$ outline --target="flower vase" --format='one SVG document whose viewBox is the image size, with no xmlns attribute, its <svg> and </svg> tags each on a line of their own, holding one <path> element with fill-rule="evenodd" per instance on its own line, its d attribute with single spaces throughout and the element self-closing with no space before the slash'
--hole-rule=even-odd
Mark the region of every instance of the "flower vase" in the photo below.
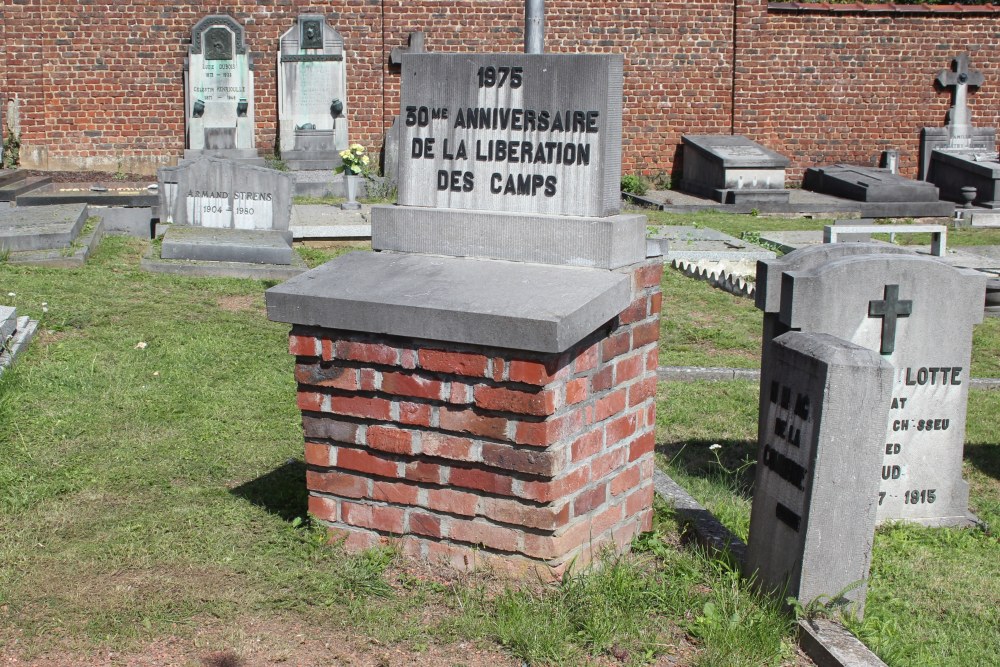
<svg viewBox="0 0 1000 667">
<path fill-rule="evenodd" d="M 356 201 L 357 193 L 357 189 L 359 177 L 356 175 L 345 172 L 345 181 L 347 201 L 340 205 L 343 210 L 356 210 L 360 209 L 360 204 Z"/>
</svg>

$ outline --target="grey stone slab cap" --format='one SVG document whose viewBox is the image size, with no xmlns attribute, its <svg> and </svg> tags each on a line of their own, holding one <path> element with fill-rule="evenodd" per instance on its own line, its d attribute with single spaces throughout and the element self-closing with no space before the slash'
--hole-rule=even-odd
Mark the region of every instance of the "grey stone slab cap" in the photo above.
<svg viewBox="0 0 1000 667">
<path fill-rule="evenodd" d="M 372 208 L 372 245 L 377 250 L 438 254 L 460 257 L 474 257 L 534 263 L 612 269 L 643 261 L 646 257 L 645 231 L 647 218 L 643 215 L 629 214 L 600 218 L 593 218 L 435 209 L 400 206 L 377 206 Z"/>
<path fill-rule="evenodd" d="M 911 179 L 893 173 L 888 169 L 841 164 L 808 168 L 803 179 L 803 188 L 857 201 L 872 202 L 934 202 L 939 200 L 938 188 L 931 183 Z"/>
<path fill-rule="evenodd" d="M 682 135 L 682 144 L 690 146 L 708 158 L 721 162 L 724 168 L 784 168 L 790 164 L 790 159 L 755 142 L 744 136 L 738 135 Z"/>
<path fill-rule="evenodd" d="M 799 645 L 818 667 L 888 667 L 885 663 L 844 627 L 832 620 L 823 618 L 802 619 L 798 623 L 799 632 L 798 637 Z"/>
<path fill-rule="evenodd" d="M 303 325 L 543 352 L 562 352 L 588 335 L 627 307 L 632 293 L 628 276 L 623 273 L 577 268 L 412 254 L 359 252 L 348 254 L 266 291 L 268 319 Z"/>
<path fill-rule="evenodd" d="M 83 183 L 52 183 L 18 196 L 17 201 L 18 206 L 36 206 L 85 203 L 108 206 L 152 207 L 158 204 L 158 194 L 149 190 L 145 187 L 126 187 L 109 183 L 81 182 Z M 99 190 L 91 189 L 94 187 L 104 188 Z"/>
<path fill-rule="evenodd" d="M 15 331 L 17 318 L 16 313 L 16 308 L 0 305 L 0 348 Z"/>
<path fill-rule="evenodd" d="M 896 246 L 874 243 L 844 243 L 819 245 L 804 247 L 779 258 L 758 261 L 756 282 L 755 303 L 758 309 L 768 313 L 778 313 L 781 308 L 781 295 L 782 274 L 787 271 L 803 271 L 810 270 L 835 259 L 865 254 L 891 254 L 898 255 L 911 254 L 906 249 Z"/>
<path fill-rule="evenodd" d="M 219 229 L 174 225 L 164 235 L 161 253 L 161 259 L 183 259 L 201 261 L 241 262 L 241 263 L 290 265 L 292 260 L 291 232 L 256 230 Z"/>
</svg>

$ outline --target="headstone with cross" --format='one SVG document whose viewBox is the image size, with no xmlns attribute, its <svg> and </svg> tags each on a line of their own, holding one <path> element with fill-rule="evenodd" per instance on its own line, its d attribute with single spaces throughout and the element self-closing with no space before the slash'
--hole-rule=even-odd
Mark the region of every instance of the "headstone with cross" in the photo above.
<svg viewBox="0 0 1000 667">
<path fill-rule="evenodd" d="M 766 312 L 762 369 L 771 364 L 771 340 L 789 330 L 829 334 L 874 351 L 894 366 L 895 379 L 882 446 L 884 458 L 879 469 L 870 471 L 881 479 L 877 511 L 879 520 L 909 520 L 931 525 L 961 525 L 973 519 L 968 512 L 968 487 L 961 474 L 969 383 L 973 325 L 982 321 L 987 276 L 971 270 L 956 269 L 937 260 L 893 250 L 886 252 L 884 244 L 832 244 L 792 253 L 780 259 L 759 261 L 757 306 Z"/>
<path fill-rule="evenodd" d="M 953 104 L 948 115 L 949 140 L 948 149 L 968 149 L 972 147 L 971 122 L 971 111 L 968 105 L 969 86 L 980 87 L 985 80 L 981 71 L 969 70 L 969 54 L 963 53 L 954 58 L 951 70 L 941 70 L 935 79 L 942 88 L 953 88 Z"/>
</svg>

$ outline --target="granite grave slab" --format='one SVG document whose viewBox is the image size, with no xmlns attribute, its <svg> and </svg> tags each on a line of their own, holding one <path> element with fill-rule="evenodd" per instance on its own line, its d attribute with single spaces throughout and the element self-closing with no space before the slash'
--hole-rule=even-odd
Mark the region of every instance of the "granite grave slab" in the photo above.
<svg viewBox="0 0 1000 667">
<path fill-rule="evenodd" d="M 236 262 L 260 264 L 291 265 L 293 260 L 292 237 L 289 231 L 224 229 L 179 225 L 172 225 L 164 234 L 160 258 L 165 259 L 184 259 L 208 262 Z"/>
<path fill-rule="evenodd" d="M 660 243 L 665 261 L 683 260 L 697 262 L 702 260 L 715 261 L 730 261 L 772 259 L 776 256 L 774 252 L 711 228 L 684 226 L 659 225 L 652 229 L 648 236 L 650 240 Z"/>
<path fill-rule="evenodd" d="M 64 204 L 51 206 L 23 208 L 15 207 L 0 211 L 0 249 L 12 252 L 41 250 L 60 249 L 69 247 L 80 233 L 89 214 L 87 206 L 80 204 Z"/>
<path fill-rule="evenodd" d="M 813 167 L 806 170 L 802 186 L 807 189 L 860 202 L 860 209 L 863 216 L 872 218 L 891 217 L 950 217 L 954 212 L 954 204 L 939 200 L 938 188 L 931 183 L 910 179 L 893 173 L 888 169 L 839 164 L 829 166 Z"/>
<path fill-rule="evenodd" d="M 762 368 L 769 364 L 767 341 L 787 330 L 827 333 L 879 352 L 896 368 L 889 418 L 883 432 L 884 459 L 880 470 L 871 472 L 880 476 L 878 520 L 909 520 L 931 525 L 966 524 L 972 519 L 968 511 L 968 486 L 961 476 L 973 324 L 982 321 L 986 276 L 979 272 L 955 268 L 936 260 L 903 252 L 885 251 L 892 246 L 858 243 L 826 245 L 797 251 L 785 257 L 759 263 L 757 305 L 766 313 L 777 313 L 777 318 L 765 316 Z"/>
<path fill-rule="evenodd" d="M 338 152 L 348 147 L 348 123 L 346 66 L 343 37 L 327 23 L 323 14 L 303 14 L 298 17 L 296 24 L 282 35 L 279 42 L 278 65 L 278 105 L 281 157 L 291 170 L 331 170 L 343 163 Z"/>
<path fill-rule="evenodd" d="M 785 187 L 785 169 L 790 163 L 789 159 L 741 135 L 683 135 L 683 177 L 680 184 L 681 189 L 713 198 L 717 201 L 727 204 L 777 203 L 788 203 L 789 194 Z"/>
<path fill-rule="evenodd" d="M 874 537 L 879 480 L 872 472 L 882 461 L 882 435 L 889 411 L 894 368 L 875 351 L 827 334 L 790 332 L 773 339 L 767 365 L 762 367 L 757 461 L 745 573 L 766 590 L 794 597 L 805 607 L 818 598 L 830 598 L 828 604 L 850 615 L 862 616 Z"/>
<path fill-rule="evenodd" d="M 263 159 L 256 154 L 254 133 L 255 103 L 252 57 L 246 39 L 245 28 L 229 15 L 209 15 L 199 20 L 192 30 L 191 43 L 184 65 L 186 159 L 206 154 L 263 164 Z"/>
</svg>

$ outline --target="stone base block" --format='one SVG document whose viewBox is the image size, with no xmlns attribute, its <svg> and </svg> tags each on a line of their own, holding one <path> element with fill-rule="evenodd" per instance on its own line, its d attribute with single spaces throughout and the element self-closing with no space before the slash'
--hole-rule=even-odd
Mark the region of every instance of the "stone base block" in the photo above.
<svg viewBox="0 0 1000 667">
<path fill-rule="evenodd" d="M 743 189 L 724 189 L 716 190 L 714 194 L 715 199 L 722 203 L 732 205 L 747 205 L 762 204 L 769 205 L 789 203 L 790 191 L 782 189 L 761 189 L 745 188 Z"/>
<path fill-rule="evenodd" d="M 265 161 L 263 157 L 260 157 L 255 149 L 185 149 L 184 156 L 184 160 L 190 160 L 205 156 L 229 159 L 254 166 L 265 166 Z"/>
<path fill-rule="evenodd" d="M 201 261 L 235 262 L 257 264 L 291 265 L 293 256 L 291 232 L 283 232 L 271 230 L 253 230 L 221 229 L 180 225 L 174 225 L 164 234 L 161 259 L 181 259 Z"/>
<path fill-rule="evenodd" d="M 147 207 L 117 207 L 113 208 L 94 208 L 92 212 L 103 219 L 105 232 L 109 234 L 127 235 L 148 240 L 152 238 L 153 225 L 152 220 L 153 216 L 152 209 Z"/>
<path fill-rule="evenodd" d="M 296 356 L 297 401 L 302 412 L 310 512 L 352 551 L 385 541 L 396 541 L 406 554 L 465 570 L 490 562 L 518 572 L 534 569 L 555 577 L 572 564 L 586 564 L 606 547 L 620 552 L 638 532 L 650 528 L 653 491 L 656 376 L 662 264 L 649 261 L 630 271 L 632 302 L 613 319 L 564 351 L 547 353 L 295 325 L 290 336 L 290 352 Z"/>
</svg>

